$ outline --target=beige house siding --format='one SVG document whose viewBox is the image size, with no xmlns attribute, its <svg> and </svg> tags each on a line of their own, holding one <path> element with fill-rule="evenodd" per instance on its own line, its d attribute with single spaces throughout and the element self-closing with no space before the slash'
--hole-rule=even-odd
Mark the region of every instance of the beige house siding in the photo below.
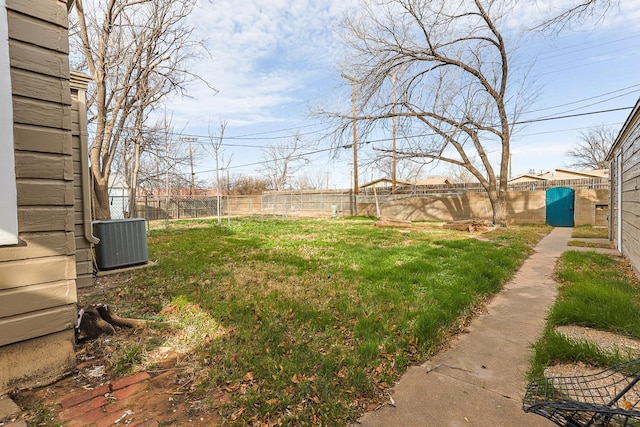
<svg viewBox="0 0 640 427">
<path fill-rule="evenodd" d="M 75 256 L 73 166 L 71 128 L 71 100 L 69 83 L 67 2 L 58 0 L 7 0 L 7 7 L 13 110 L 19 245 L 0 247 L 0 394 L 8 390 L 35 386 L 53 381 L 72 369 L 74 362 L 74 328 L 76 320 L 76 265 Z"/>
<path fill-rule="evenodd" d="M 609 221 L 611 238 L 624 256 L 628 258 L 636 271 L 640 273 L 640 98 L 623 126 L 607 158 L 611 163 L 611 197 Z"/>
</svg>

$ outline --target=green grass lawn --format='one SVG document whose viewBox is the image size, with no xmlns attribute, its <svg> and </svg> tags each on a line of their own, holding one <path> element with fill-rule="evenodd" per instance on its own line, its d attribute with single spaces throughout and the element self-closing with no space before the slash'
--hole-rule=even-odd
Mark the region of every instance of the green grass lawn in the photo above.
<svg viewBox="0 0 640 427">
<path fill-rule="evenodd" d="M 575 227 L 571 237 L 575 238 L 608 238 L 608 227 L 595 227 L 591 225 L 584 225 Z"/>
<path fill-rule="evenodd" d="M 121 276 L 122 285 L 94 298 L 111 302 L 124 314 L 158 320 L 151 338 L 122 354 L 110 369 L 124 371 L 132 369 L 151 348 L 165 345 L 178 346 L 187 339 L 193 349 L 189 359 L 195 366 L 189 392 L 217 409 L 225 425 L 251 425 L 258 421 L 291 425 L 345 425 L 386 398 L 386 392 L 410 364 L 419 363 L 438 350 L 448 335 L 457 331 L 487 298 L 499 290 L 532 251 L 532 247 L 551 228 L 518 226 L 495 230 L 477 238 L 468 233 L 442 229 L 438 224 L 414 223 L 410 233 L 388 228 L 375 228 L 373 220 L 360 218 L 352 220 L 321 220 L 233 219 L 231 227 L 214 227 L 215 221 L 203 220 L 172 224 L 169 230 L 153 230 L 148 238 L 150 258 L 158 265 Z M 230 398 L 225 403 L 212 398 L 221 392 Z"/>
<path fill-rule="evenodd" d="M 561 256 L 557 269 L 557 278 L 560 284 L 558 299 L 550 311 L 548 322 L 543 335 L 536 345 L 531 371 L 529 375 L 531 379 L 543 377 L 544 366 L 565 362 L 582 362 L 602 366 L 607 366 L 628 359 L 630 355 L 604 352 L 595 346 L 588 343 L 569 340 L 554 330 L 556 326 L 572 324 L 617 333 L 640 340 L 640 282 L 626 260 L 593 252 L 584 252 L 568 251 Z"/>
<path fill-rule="evenodd" d="M 594 242 L 578 240 L 572 240 L 567 243 L 568 246 L 579 247 L 597 248 L 608 249 L 615 249 L 614 245 L 610 243 L 606 243 Z"/>
</svg>

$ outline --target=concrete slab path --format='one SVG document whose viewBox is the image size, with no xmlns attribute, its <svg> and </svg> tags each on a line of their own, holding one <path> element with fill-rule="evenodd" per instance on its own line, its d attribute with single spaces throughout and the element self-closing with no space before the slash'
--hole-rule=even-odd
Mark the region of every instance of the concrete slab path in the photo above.
<svg viewBox="0 0 640 427">
<path fill-rule="evenodd" d="M 548 310 L 557 296 L 557 284 L 552 278 L 557 258 L 566 250 L 573 228 L 555 228 L 536 245 L 533 253 L 499 294 L 489 303 L 486 313 L 475 319 L 468 328 L 468 332 L 456 338 L 449 349 L 441 353 L 424 365 L 410 368 L 395 387 L 392 396 L 396 406 L 387 405 L 376 411 L 365 414 L 359 421 L 360 425 L 369 427 L 418 426 L 451 427 L 466 426 L 514 426 L 547 427 L 555 425 L 539 415 L 523 413 L 521 403 L 526 385 L 525 375 L 530 365 L 531 346 L 542 332 Z"/>
</svg>

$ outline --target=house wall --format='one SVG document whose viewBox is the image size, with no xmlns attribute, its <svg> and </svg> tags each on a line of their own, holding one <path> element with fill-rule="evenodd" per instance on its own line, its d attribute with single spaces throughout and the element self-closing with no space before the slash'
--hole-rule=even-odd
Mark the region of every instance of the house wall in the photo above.
<svg viewBox="0 0 640 427">
<path fill-rule="evenodd" d="M 71 72 L 71 92 L 72 144 L 74 177 L 73 181 L 74 201 L 74 229 L 76 253 L 76 284 L 77 288 L 93 286 L 93 268 L 92 243 L 98 243 L 98 239 L 92 235 L 90 201 L 91 200 L 89 175 L 86 106 L 86 90 L 90 77 L 76 72 Z"/>
<path fill-rule="evenodd" d="M 612 239 L 623 255 L 629 259 L 636 272 L 640 272 L 640 190 L 640 130 L 640 99 L 620 132 L 620 133 L 608 158 L 611 162 L 611 189 L 610 234 Z"/>
<path fill-rule="evenodd" d="M 9 390 L 36 386 L 52 382 L 71 370 L 74 365 L 74 328 L 76 320 L 76 282 L 72 141 L 71 136 L 71 102 L 69 86 L 67 2 L 59 0 L 6 0 L 12 89 L 19 244 L 0 247 L 0 394 Z"/>
</svg>

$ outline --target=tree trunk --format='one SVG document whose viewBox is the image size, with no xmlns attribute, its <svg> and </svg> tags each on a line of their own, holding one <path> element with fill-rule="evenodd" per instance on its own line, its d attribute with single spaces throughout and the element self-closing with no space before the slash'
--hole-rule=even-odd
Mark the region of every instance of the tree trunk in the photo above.
<svg viewBox="0 0 640 427">
<path fill-rule="evenodd" d="M 136 209 L 136 199 L 138 182 L 138 178 L 140 167 L 140 157 L 141 153 L 140 146 L 140 140 L 136 140 L 134 144 L 133 167 L 131 173 L 131 178 L 128 191 L 129 198 L 128 217 L 131 218 L 135 218 L 136 216 L 135 207 Z"/>
<path fill-rule="evenodd" d="M 108 193 L 108 186 L 106 180 L 102 181 L 98 181 L 95 177 L 95 175 L 92 179 L 93 183 L 93 196 L 94 220 L 106 220 L 110 219 L 110 203 Z"/>
<path fill-rule="evenodd" d="M 502 227 L 507 227 L 506 202 L 506 192 L 490 191 L 489 190 L 488 195 L 492 207 L 493 215 L 492 217 L 494 225 Z"/>
</svg>

